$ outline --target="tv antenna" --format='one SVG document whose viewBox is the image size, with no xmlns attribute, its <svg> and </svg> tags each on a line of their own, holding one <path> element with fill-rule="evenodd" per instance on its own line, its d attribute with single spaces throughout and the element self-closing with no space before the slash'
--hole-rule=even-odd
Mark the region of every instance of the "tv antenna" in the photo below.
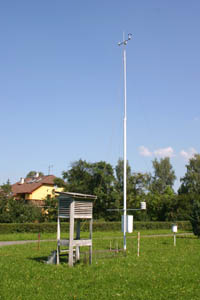
<svg viewBox="0 0 200 300">
<path fill-rule="evenodd" d="M 53 165 L 49 165 L 48 168 L 48 175 L 52 174 L 51 173 L 51 169 L 53 169 Z"/>
</svg>

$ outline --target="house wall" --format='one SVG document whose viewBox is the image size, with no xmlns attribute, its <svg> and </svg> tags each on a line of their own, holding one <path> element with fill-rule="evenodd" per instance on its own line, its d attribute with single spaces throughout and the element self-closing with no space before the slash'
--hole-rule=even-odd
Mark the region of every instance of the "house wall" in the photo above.
<svg viewBox="0 0 200 300">
<path fill-rule="evenodd" d="M 36 200 L 40 200 L 47 199 L 45 198 L 49 195 L 50 197 L 54 197 L 55 193 L 55 189 L 54 186 L 47 185 L 43 185 L 40 187 L 31 194 L 26 194 L 26 200 L 32 200 L 32 199 Z M 56 191 L 63 191 L 63 189 L 61 188 L 57 188 Z"/>
</svg>

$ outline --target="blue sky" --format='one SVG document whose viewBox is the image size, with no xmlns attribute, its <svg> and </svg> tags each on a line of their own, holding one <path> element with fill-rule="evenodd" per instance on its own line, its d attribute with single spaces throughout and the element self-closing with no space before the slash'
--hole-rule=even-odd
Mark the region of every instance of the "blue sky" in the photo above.
<svg viewBox="0 0 200 300">
<path fill-rule="evenodd" d="M 200 123 L 200 2 L 196 0 L 187 1 L 181 0 L 113 1 L 65 1 L 59 0 L 27 1 L 23 0 L 15 1 L 8 0 L 0 2 L 0 80 L 1 84 L 0 93 L 1 108 L 0 129 L 1 150 L 0 163 L 0 185 L 10 179 L 12 183 L 24 176 L 31 170 L 37 170 L 48 174 L 48 165 L 53 165 L 52 173 L 60 177 L 62 171 L 68 169 L 72 162 L 81 158 L 91 162 L 105 160 L 115 166 L 119 157 L 123 157 L 123 78 L 122 49 L 116 45 L 122 38 L 123 32 L 132 33 L 133 37 L 127 47 L 127 156 L 133 171 L 152 172 L 152 159 L 169 155 L 178 179 L 183 176 L 188 159 L 200 149 L 199 131 Z M 175 187 L 179 185 L 177 180 Z"/>
</svg>

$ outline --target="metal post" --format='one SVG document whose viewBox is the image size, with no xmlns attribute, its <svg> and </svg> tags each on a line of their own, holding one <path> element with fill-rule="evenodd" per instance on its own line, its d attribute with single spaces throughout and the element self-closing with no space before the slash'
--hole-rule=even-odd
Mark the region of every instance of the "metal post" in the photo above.
<svg viewBox="0 0 200 300">
<path fill-rule="evenodd" d="M 124 46 L 123 53 L 124 74 L 124 173 L 123 200 L 124 198 L 123 205 L 124 216 L 123 223 L 124 221 L 123 232 L 124 250 L 126 250 L 126 227 L 127 221 L 126 223 L 127 208 L 126 203 L 127 205 L 127 146 L 127 135 L 126 131 L 127 115 L 127 110 L 126 87 L 126 50 L 125 46 L 126 46 L 128 41 L 130 40 L 132 35 L 130 34 L 128 34 L 128 38 L 126 41 L 123 34 L 123 42 L 117 44 L 120 46 L 122 45 Z"/>
<path fill-rule="evenodd" d="M 126 138 L 126 125 L 127 121 L 126 110 L 126 50 L 124 45 L 124 250 L 126 250 L 126 223 L 127 225 L 126 218 L 126 214 L 127 192 L 127 177 L 126 179 L 127 171 L 127 153 L 126 147 L 127 143 Z"/>
</svg>

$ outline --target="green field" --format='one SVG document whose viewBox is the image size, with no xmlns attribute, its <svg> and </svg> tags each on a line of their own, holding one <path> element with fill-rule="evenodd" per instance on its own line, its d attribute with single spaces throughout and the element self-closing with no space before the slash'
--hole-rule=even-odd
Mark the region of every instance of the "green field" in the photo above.
<svg viewBox="0 0 200 300">
<path fill-rule="evenodd" d="M 145 237 L 141 236 L 141 250 L 140 257 L 137 257 L 137 239 L 129 237 L 127 240 L 127 252 L 125 256 L 123 252 L 116 253 L 109 251 L 111 241 L 112 248 L 122 247 L 122 241 L 120 233 L 94 233 L 93 247 L 94 253 L 92 266 L 88 265 L 87 258 L 85 254 L 87 249 L 83 249 L 82 257 L 82 261 L 73 268 L 69 268 L 66 262 L 66 258 L 63 256 L 61 265 L 48 265 L 44 263 L 51 251 L 56 249 L 56 242 L 41 242 L 39 251 L 37 244 L 18 245 L 12 246 L 0 247 L 0 299 L 102 299 L 142 299 L 146 300 L 167 299 L 177 299 L 184 300 L 200 299 L 200 240 L 193 236 L 181 236 L 177 237 L 177 244 L 174 248 L 173 241 L 173 237 Z"/>
<path fill-rule="evenodd" d="M 24 232 L 26 233 L 18 233 L 0 234 L 0 241 L 9 241 L 28 240 L 37 240 L 38 238 L 38 234 L 36 233 L 28 233 Z M 98 231 L 93 233 L 93 238 L 96 239 L 100 238 L 109 239 L 113 237 L 118 238 L 122 238 L 122 233 L 118 231 L 107 231 L 103 233 Z M 158 230 L 140 230 L 141 235 L 157 235 L 168 234 L 172 234 L 171 230 L 167 229 L 162 229 Z M 40 234 L 40 238 L 41 240 L 52 239 L 56 239 L 56 233 L 42 233 Z M 128 238 L 136 237 L 137 235 L 137 230 L 132 233 L 127 235 Z M 89 233 L 85 232 L 81 232 L 81 237 L 87 237 Z M 191 231 L 181 230 L 177 231 L 180 233 L 191 233 Z M 62 236 L 66 238 L 68 233 L 65 233 L 61 232 Z"/>
</svg>

